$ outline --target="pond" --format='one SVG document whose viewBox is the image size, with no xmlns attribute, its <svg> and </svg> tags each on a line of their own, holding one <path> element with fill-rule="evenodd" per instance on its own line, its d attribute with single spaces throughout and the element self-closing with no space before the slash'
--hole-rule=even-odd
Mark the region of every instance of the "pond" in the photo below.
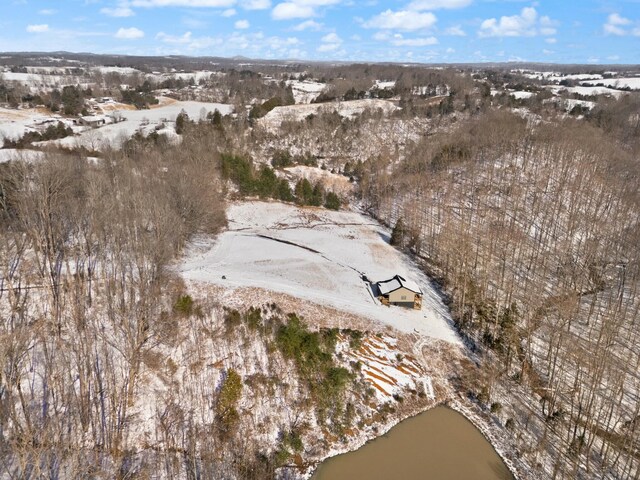
<svg viewBox="0 0 640 480">
<path fill-rule="evenodd" d="M 390 479 L 423 480 L 458 480 L 463 479 L 486 480 L 512 480 L 513 476 L 491 445 L 474 425 L 461 414 L 446 407 L 438 407 L 401 422 L 386 434 L 368 443 L 356 451 L 330 458 L 321 464 L 313 476 L 312 480 Z"/>
</svg>

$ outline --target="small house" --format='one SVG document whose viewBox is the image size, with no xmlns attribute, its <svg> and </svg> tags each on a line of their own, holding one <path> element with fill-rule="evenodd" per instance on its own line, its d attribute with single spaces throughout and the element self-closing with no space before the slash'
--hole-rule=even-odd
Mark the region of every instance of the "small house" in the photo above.
<svg viewBox="0 0 640 480">
<path fill-rule="evenodd" d="M 79 125 L 86 126 L 93 128 L 97 128 L 101 126 L 106 124 L 108 122 L 104 116 L 90 115 L 92 116 L 82 116 L 74 120 L 74 124 L 75 123 Z"/>
<path fill-rule="evenodd" d="M 423 292 L 415 282 L 408 280 L 399 275 L 395 275 L 393 278 L 383 281 L 377 283 L 379 299 L 383 305 L 396 305 L 421 310 Z"/>
</svg>

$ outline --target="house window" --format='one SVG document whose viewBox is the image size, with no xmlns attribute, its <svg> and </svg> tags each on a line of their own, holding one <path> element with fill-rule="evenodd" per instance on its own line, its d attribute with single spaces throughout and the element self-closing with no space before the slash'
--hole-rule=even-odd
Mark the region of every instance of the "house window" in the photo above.
<svg viewBox="0 0 640 480">
<path fill-rule="evenodd" d="M 401 296 L 401 300 L 406 300 L 406 295 L 402 295 L 404 296 Z"/>
</svg>

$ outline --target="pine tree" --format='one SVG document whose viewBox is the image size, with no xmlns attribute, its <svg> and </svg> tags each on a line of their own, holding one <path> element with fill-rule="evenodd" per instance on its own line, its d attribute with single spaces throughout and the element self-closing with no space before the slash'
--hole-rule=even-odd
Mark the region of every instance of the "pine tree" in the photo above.
<svg viewBox="0 0 640 480">
<path fill-rule="evenodd" d="M 325 204 L 325 208 L 333 210 L 339 210 L 341 205 L 340 198 L 333 192 L 328 192 L 326 196 Z"/>
<path fill-rule="evenodd" d="M 402 247 L 404 243 L 405 232 L 405 228 L 403 223 L 402 218 L 398 218 L 398 219 L 392 231 L 390 242 L 391 245 L 401 246 Z"/>
</svg>

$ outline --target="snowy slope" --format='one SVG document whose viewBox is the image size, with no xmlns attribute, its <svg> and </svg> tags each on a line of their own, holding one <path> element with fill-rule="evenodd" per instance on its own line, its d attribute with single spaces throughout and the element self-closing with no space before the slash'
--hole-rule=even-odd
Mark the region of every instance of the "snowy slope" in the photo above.
<svg viewBox="0 0 640 480">
<path fill-rule="evenodd" d="M 317 303 L 326 305 L 370 319 L 373 326 L 388 325 L 407 333 L 413 332 L 454 343 L 459 341 L 452 327 L 448 311 L 424 274 L 403 255 L 384 241 L 388 234 L 385 229 L 362 215 L 352 212 L 334 212 L 322 209 L 303 208 L 277 203 L 245 202 L 232 205 L 228 211 L 230 229 L 218 236 L 215 243 L 205 239 L 194 243 L 179 269 L 184 277 L 189 280 L 214 283 L 228 287 L 258 287 L 288 294 Z M 372 281 L 388 279 L 397 273 L 415 280 L 425 292 L 421 311 L 383 306 L 373 297 L 368 285 L 361 277 L 364 273 Z"/>
<path fill-rule="evenodd" d="M 224 104 L 189 101 L 174 101 L 158 107 L 144 110 L 123 110 L 116 112 L 126 120 L 120 122 L 106 125 L 97 129 L 88 130 L 77 136 L 68 137 L 53 142 L 72 148 L 80 145 L 97 150 L 106 142 L 112 146 L 119 147 L 122 141 L 132 136 L 137 130 L 141 129 L 147 134 L 164 124 L 175 122 L 176 117 L 183 111 L 187 113 L 190 119 L 197 121 L 203 118 L 208 113 L 217 110 L 224 115 L 231 113 L 233 106 Z M 158 133 L 166 133 L 171 137 L 176 135 L 174 129 L 166 129 Z"/>
</svg>

